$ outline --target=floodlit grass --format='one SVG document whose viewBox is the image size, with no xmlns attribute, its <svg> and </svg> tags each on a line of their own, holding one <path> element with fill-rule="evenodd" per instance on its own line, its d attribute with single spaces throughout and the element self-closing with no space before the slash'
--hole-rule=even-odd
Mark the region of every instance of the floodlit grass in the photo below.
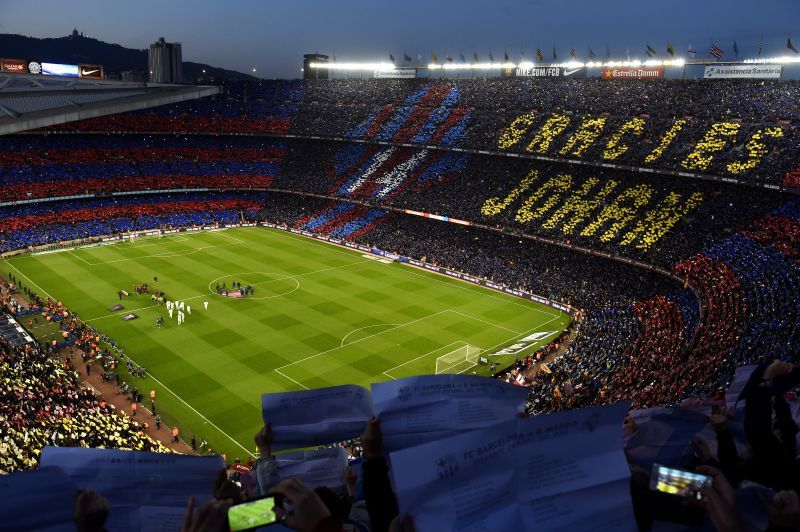
<svg viewBox="0 0 800 532">
<path fill-rule="evenodd" d="M 131 243 L 12 258 L 4 265 L 27 285 L 62 302 L 81 318 L 116 340 L 132 360 L 148 369 L 148 378 L 131 380 L 146 394 L 152 386 L 157 390 L 157 404 L 165 423 L 178 423 L 182 437 L 206 438 L 214 450 L 223 451 L 231 458 L 255 451 L 252 439 L 261 423 L 259 394 L 351 383 L 367 386 L 373 382 L 435 372 L 436 358 L 468 343 L 491 352 L 535 331 L 553 331 L 538 346 L 556 336 L 569 322 L 569 316 L 554 309 L 404 265 L 379 263 L 353 251 L 277 230 L 244 228 L 138 239 Z M 165 307 L 152 305 L 149 295 L 135 296 L 133 285 L 146 282 L 166 292 L 168 299 L 183 301 L 192 308 L 183 326 L 168 318 Z M 234 281 L 255 286 L 255 297 L 234 300 L 214 294 L 215 284 Z M 109 312 L 121 288 L 133 294 L 122 301 L 124 311 Z M 137 313 L 139 319 L 124 322 L 120 317 L 129 312 Z M 156 316 L 163 315 L 167 321 L 160 329 L 155 326 Z M 486 368 L 479 366 L 465 371 L 486 374 Z M 501 368 L 514 360 L 495 358 Z"/>
</svg>

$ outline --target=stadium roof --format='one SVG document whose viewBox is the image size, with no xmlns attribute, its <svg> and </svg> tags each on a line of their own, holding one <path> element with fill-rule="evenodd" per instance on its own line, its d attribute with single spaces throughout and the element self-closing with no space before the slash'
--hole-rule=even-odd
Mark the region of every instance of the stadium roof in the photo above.
<svg viewBox="0 0 800 532">
<path fill-rule="evenodd" d="M 195 99 L 219 93 L 220 88 L 215 86 L 196 86 L 156 84 L 137 82 L 128 82 L 7 73 L 0 73 L 0 134 L 7 134 L 79 120 L 141 109 Z"/>
</svg>

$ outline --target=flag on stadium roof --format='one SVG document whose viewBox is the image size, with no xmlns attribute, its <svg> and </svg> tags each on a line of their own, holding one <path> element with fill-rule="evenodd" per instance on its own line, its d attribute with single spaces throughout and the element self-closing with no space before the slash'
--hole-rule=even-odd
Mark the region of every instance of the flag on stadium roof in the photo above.
<svg viewBox="0 0 800 532">
<path fill-rule="evenodd" d="M 479 56 L 477 52 L 478 51 L 474 51 L 473 55 L 473 59 L 474 63 L 479 63 Z"/>
<path fill-rule="evenodd" d="M 333 52 L 332 57 L 332 62 L 335 63 L 336 63 L 336 54 L 337 53 Z"/>
<path fill-rule="evenodd" d="M 791 50 L 796 53 L 800 53 L 791 42 L 790 36 L 788 37 L 787 38 L 787 48 Z"/>
<path fill-rule="evenodd" d="M 536 56 L 541 63 L 543 60 L 543 54 L 541 48 L 537 48 Z"/>
<path fill-rule="evenodd" d="M 736 40 L 734 40 L 733 45 L 733 50 L 734 56 L 737 60 L 738 59 L 739 53 L 739 49 Z"/>
<path fill-rule="evenodd" d="M 675 50 L 672 44 L 670 43 L 669 42 L 666 49 L 668 54 L 672 57 L 676 56 L 675 55 Z"/>
<path fill-rule="evenodd" d="M 418 50 L 417 55 L 417 59 L 418 63 L 421 63 L 423 61 L 423 57 L 421 53 Z"/>
<path fill-rule="evenodd" d="M 446 54 L 445 59 L 447 62 L 451 63 L 453 62 L 453 58 L 450 54 Z"/>
<path fill-rule="evenodd" d="M 493 55 L 490 51 L 488 55 L 489 57 L 490 63 L 492 63 L 493 65 L 494 61 Z"/>
<path fill-rule="evenodd" d="M 438 63 L 438 59 L 437 55 L 433 52 L 431 54 L 431 59 L 432 63 Z"/>
<path fill-rule="evenodd" d="M 466 59 L 463 53 L 460 52 L 459 57 L 459 58 L 462 63 L 466 63 Z"/>
<path fill-rule="evenodd" d="M 649 43 L 646 46 L 646 55 L 649 57 L 654 57 L 656 54 L 657 53 L 655 49 L 650 46 Z"/>
<path fill-rule="evenodd" d="M 757 52 L 757 56 L 760 57 L 761 57 L 762 52 L 763 48 L 763 33 L 760 38 Z"/>
<path fill-rule="evenodd" d="M 606 60 L 610 60 L 611 58 L 611 51 L 609 46 L 607 44 L 606 55 Z"/>
<path fill-rule="evenodd" d="M 553 56 L 553 60 L 557 60 L 557 52 L 555 47 L 554 45 L 552 54 Z"/>
<path fill-rule="evenodd" d="M 404 61 L 409 63 L 412 62 L 412 58 L 404 51 Z"/>
<path fill-rule="evenodd" d="M 509 62 L 509 57 L 507 52 L 508 51 L 504 52 L 504 62 Z"/>
<path fill-rule="evenodd" d="M 389 56 L 390 62 L 394 64 L 395 62 L 395 58 L 391 52 L 390 52 Z"/>
<path fill-rule="evenodd" d="M 696 57 L 697 53 L 697 51 L 692 48 L 691 44 L 689 44 L 687 52 L 687 55 L 692 58 Z"/>
<path fill-rule="evenodd" d="M 522 47 L 520 50 L 520 54 L 519 58 L 520 62 L 524 62 L 525 61 L 524 50 Z"/>
<path fill-rule="evenodd" d="M 712 43 L 709 49 L 710 54 L 716 58 L 718 60 L 719 60 L 723 57 L 724 53 L 724 51 L 716 45 Z"/>
<path fill-rule="evenodd" d="M 577 54 L 575 49 L 573 47 L 570 52 L 570 56 L 574 59 L 577 59 Z"/>
<path fill-rule="evenodd" d="M 590 60 L 594 60 L 598 57 L 596 55 L 590 47 L 588 51 L 588 57 Z"/>
</svg>

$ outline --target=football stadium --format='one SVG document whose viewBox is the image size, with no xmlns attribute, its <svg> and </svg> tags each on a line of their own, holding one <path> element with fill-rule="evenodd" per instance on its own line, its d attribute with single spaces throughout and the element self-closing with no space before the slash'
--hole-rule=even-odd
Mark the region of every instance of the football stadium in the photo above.
<svg viewBox="0 0 800 532">
<path fill-rule="evenodd" d="M 182 44 L 159 38 L 127 68 L 120 48 L 76 31 L 61 40 L 0 35 L 0 481 L 4 530 L 290 530 L 315 531 L 718 530 L 800 530 L 800 368 L 800 53 L 789 36 L 715 38 L 706 46 L 648 43 L 634 47 L 522 46 L 521 50 L 394 48 L 369 61 L 300 49 L 292 52 L 294 76 L 237 67 L 240 72 L 182 60 Z"/>
</svg>

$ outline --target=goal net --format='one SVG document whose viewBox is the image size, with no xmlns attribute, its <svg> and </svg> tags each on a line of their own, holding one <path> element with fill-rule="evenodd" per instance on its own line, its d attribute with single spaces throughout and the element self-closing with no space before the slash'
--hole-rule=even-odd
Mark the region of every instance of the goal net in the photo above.
<svg viewBox="0 0 800 532">
<path fill-rule="evenodd" d="M 462 373 L 477 365 L 480 353 L 482 349 L 476 346 L 470 345 L 465 345 L 438 357 L 437 356 L 435 374 L 450 373 Z"/>
</svg>

